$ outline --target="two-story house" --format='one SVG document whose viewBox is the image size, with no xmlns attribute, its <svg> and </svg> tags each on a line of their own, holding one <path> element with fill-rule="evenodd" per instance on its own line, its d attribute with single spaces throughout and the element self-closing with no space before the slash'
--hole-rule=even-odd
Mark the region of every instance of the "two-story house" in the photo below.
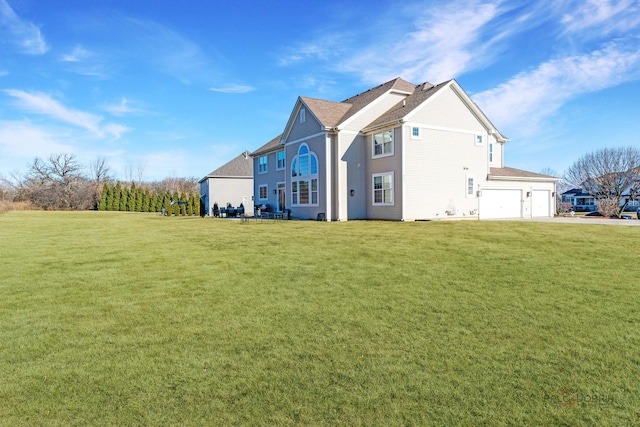
<svg viewBox="0 0 640 427">
<path fill-rule="evenodd" d="M 515 169 L 504 167 L 504 146 L 507 140 L 454 80 L 435 85 L 425 83 L 418 85 L 398 78 L 340 102 L 298 97 L 283 133 L 253 152 L 255 205 L 268 204 L 275 210 L 290 209 L 293 217 L 303 219 L 349 220 L 353 219 L 426 220 L 448 218 L 523 218 L 552 216 L 555 211 L 555 189 L 557 178 Z"/>
</svg>

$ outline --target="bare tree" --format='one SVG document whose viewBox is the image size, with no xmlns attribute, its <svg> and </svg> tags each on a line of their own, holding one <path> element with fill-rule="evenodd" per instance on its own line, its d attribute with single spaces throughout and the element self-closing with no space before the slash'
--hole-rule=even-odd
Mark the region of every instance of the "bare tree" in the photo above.
<svg viewBox="0 0 640 427">
<path fill-rule="evenodd" d="M 620 148 L 605 148 L 585 155 L 573 164 L 567 171 L 565 175 L 565 180 L 573 185 L 596 197 L 598 210 L 605 216 L 614 215 L 619 215 L 630 201 L 636 198 L 640 193 L 640 180 L 638 176 L 640 172 L 640 149 L 633 147 L 624 147 Z"/>
<path fill-rule="evenodd" d="M 94 182 L 99 185 L 108 182 L 112 182 L 113 178 L 109 165 L 104 157 L 98 157 L 89 165 L 90 173 L 90 179 Z"/>
<path fill-rule="evenodd" d="M 46 209 L 86 209 L 92 203 L 91 196 L 87 201 L 87 179 L 82 172 L 82 167 L 73 155 L 65 154 L 53 154 L 46 160 L 37 158 L 29 165 L 27 173 L 21 185 L 25 188 L 27 198 L 36 205 Z"/>
<path fill-rule="evenodd" d="M 147 165 L 147 162 L 143 162 L 142 160 L 139 160 L 136 167 L 137 171 L 137 175 L 138 179 L 137 184 L 139 187 L 142 183 L 142 178 Z"/>
</svg>

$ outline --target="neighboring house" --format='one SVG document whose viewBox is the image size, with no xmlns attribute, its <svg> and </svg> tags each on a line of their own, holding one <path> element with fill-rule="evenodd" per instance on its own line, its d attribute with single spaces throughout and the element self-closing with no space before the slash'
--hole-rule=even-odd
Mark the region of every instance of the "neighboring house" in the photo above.
<svg viewBox="0 0 640 427">
<path fill-rule="evenodd" d="M 584 189 L 579 188 L 575 188 L 564 192 L 561 196 L 562 203 L 570 203 L 576 212 L 589 212 L 597 210 L 597 199 L 591 194 L 587 193 Z M 620 208 L 624 207 L 625 211 L 636 211 L 640 206 L 640 200 L 632 198 L 630 188 L 628 188 L 622 192 L 622 197 L 620 201 Z"/>
<path fill-rule="evenodd" d="M 354 219 L 423 220 L 446 218 L 524 218 L 553 216 L 555 209 L 555 193 L 557 178 L 505 167 L 503 163 L 505 138 L 453 79 L 435 86 L 426 82 L 418 85 L 398 78 L 340 102 L 299 97 L 282 134 L 278 136 L 251 154 L 254 160 L 254 191 L 256 205 L 269 204 L 273 210 L 290 209 L 293 217 L 303 219 L 350 220 Z"/>
<path fill-rule="evenodd" d="M 566 191 L 561 195 L 561 199 L 562 203 L 570 203 L 573 207 L 576 212 L 588 212 L 596 210 L 596 200 L 594 196 L 590 194 L 579 188 L 575 188 Z"/>
<path fill-rule="evenodd" d="M 245 152 L 220 167 L 204 177 L 199 181 L 201 202 L 207 215 L 212 215 L 212 211 L 214 203 L 218 203 L 219 207 L 226 207 L 229 202 L 233 207 L 238 207 L 242 203 L 245 208 L 245 212 L 249 213 L 253 212 L 253 161 L 248 151 Z"/>
</svg>

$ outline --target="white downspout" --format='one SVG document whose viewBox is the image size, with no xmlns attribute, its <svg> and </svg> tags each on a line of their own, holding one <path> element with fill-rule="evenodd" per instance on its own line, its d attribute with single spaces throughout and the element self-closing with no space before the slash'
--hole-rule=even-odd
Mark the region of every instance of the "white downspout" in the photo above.
<svg viewBox="0 0 640 427">
<path fill-rule="evenodd" d="M 327 223 L 331 221 L 332 211 L 332 199 L 333 195 L 332 186 L 332 182 L 331 165 L 333 161 L 333 156 L 331 148 L 331 136 L 328 132 L 325 141 L 326 147 L 325 164 L 326 162 L 325 169 L 326 181 L 325 185 L 326 201 L 326 213 L 325 215 Z"/>
</svg>

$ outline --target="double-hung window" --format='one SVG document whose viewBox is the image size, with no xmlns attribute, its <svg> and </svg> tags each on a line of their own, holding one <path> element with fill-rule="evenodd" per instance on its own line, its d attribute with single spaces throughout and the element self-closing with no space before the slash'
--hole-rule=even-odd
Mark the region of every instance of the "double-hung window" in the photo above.
<svg viewBox="0 0 640 427">
<path fill-rule="evenodd" d="M 291 201 L 293 206 L 308 205 L 318 205 L 319 201 L 318 168 L 318 162 L 317 157 L 314 152 L 309 151 L 307 144 L 302 144 L 299 149 L 297 154 L 293 159 L 291 165 L 291 180 L 292 188 L 291 195 L 292 199 Z"/>
<path fill-rule="evenodd" d="M 279 170 L 284 169 L 285 165 L 285 154 L 284 150 L 277 152 L 277 169 Z"/>
<path fill-rule="evenodd" d="M 265 173 L 268 171 L 267 166 L 267 155 L 265 155 L 259 157 L 259 168 L 258 172 L 261 173 Z"/>
<path fill-rule="evenodd" d="M 372 149 L 373 157 L 377 157 L 388 156 L 393 155 L 394 151 L 393 130 L 388 130 L 386 131 L 380 132 L 373 135 L 372 145 Z"/>
<path fill-rule="evenodd" d="M 474 197 L 475 181 L 475 179 L 473 175 L 466 175 L 465 178 L 466 182 L 465 193 L 466 197 Z"/>
<path fill-rule="evenodd" d="M 373 191 L 372 198 L 374 207 L 376 205 L 382 206 L 394 204 L 393 185 L 393 179 L 394 175 L 393 172 L 386 172 L 372 175 L 372 185 Z"/>
<path fill-rule="evenodd" d="M 266 200 L 268 197 L 268 186 L 266 185 L 260 185 L 259 188 L 259 199 L 262 200 Z"/>
</svg>

